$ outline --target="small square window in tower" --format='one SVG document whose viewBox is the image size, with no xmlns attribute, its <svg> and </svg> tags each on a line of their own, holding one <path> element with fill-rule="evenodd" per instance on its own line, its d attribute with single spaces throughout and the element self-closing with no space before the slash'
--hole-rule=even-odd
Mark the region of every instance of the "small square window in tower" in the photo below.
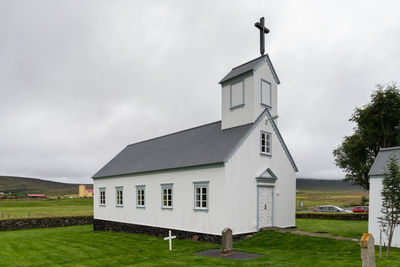
<svg viewBox="0 0 400 267">
<path fill-rule="evenodd" d="M 233 84 L 230 87 L 230 107 L 233 108 L 240 107 L 244 105 L 244 81 L 240 81 L 240 82 Z"/>
<path fill-rule="evenodd" d="M 262 79 L 261 82 L 261 105 L 269 107 L 272 107 L 272 103 L 271 102 L 272 96 L 271 83 L 267 81 Z"/>
</svg>

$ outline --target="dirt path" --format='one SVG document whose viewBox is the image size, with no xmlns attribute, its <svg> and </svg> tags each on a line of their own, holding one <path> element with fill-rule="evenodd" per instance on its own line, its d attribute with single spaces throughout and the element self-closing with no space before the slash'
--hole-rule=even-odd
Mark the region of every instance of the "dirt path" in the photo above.
<svg viewBox="0 0 400 267">
<path fill-rule="evenodd" d="M 274 230 L 278 232 L 289 232 L 294 234 L 311 236 L 314 237 L 322 237 L 339 240 L 344 240 L 358 242 L 361 240 L 353 238 L 346 237 L 329 235 L 324 233 L 321 233 L 307 232 L 294 229 L 287 229 L 275 228 L 273 229 L 269 228 L 264 230 Z"/>
</svg>

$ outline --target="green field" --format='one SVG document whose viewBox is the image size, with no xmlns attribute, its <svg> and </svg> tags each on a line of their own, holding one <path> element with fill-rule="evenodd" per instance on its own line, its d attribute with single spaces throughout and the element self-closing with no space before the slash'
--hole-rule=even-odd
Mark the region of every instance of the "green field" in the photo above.
<svg viewBox="0 0 400 267">
<path fill-rule="evenodd" d="M 0 201 L 0 219 L 16 218 L 39 217 L 71 216 L 93 215 L 93 199 L 89 198 L 79 198 L 71 199 L 68 198 L 64 199 L 35 200 L 17 199 L 8 199 Z"/>
<path fill-rule="evenodd" d="M 368 233 L 368 221 L 333 220 L 323 219 L 296 219 L 297 230 L 305 231 L 306 232 L 325 233 L 330 235 L 348 237 L 353 238 L 360 239 L 363 233 Z"/>
<path fill-rule="evenodd" d="M 361 205 L 361 197 L 366 196 L 366 192 L 362 191 L 298 191 L 296 194 L 296 207 L 297 211 L 309 210 L 313 210 L 315 208 L 320 205 L 335 205 L 343 208 L 347 208 L 359 205 Z M 300 202 L 303 202 L 304 206 L 300 208 Z"/>
<path fill-rule="evenodd" d="M 130 266 L 134 265 L 149 266 L 260 266 L 361 266 L 360 249 L 358 242 L 336 240 L 324 238 L 312 237 L 269 231 L 262 232 L 248 239 L 234 243 L 234 249 L 266 255 L 263 257 L 245 262 L 218 258 L 212 258 L 194 255 L 195 252 L 220 247 L 216 244 L 186 240 L 173 240 L 173 252 L 168 251 L 168 242 L 156 237 L 135 234 L 108 232 L 93 232 L 91 225 L 81 226 L 0 232 L 0 266 Z M 378 260 L 377 266 L 400 266 L 400 250 L 396 249 L 389 260 Z"/>
</svg>

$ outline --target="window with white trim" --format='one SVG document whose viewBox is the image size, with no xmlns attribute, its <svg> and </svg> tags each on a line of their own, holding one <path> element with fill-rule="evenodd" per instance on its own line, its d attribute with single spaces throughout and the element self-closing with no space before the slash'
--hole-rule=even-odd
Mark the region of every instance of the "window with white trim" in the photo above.
<svg viewBox="0 0 400 267">
<path fill-rule="evenodd" d="M 230 108 L 232 109 L 240 107 L 244 105 L 244 82 L 243 80 L 234 84 L 230 85 Z"/>
<path fill-rule="evenodd" d="M 261 154 L 264 154 L 271 155 L 271 145 L 272 137 L 271 133 L 265 132 L 262 131 L 261 134 L 261 145 L 260 143 L 261 149 Z"/>
<path fill-rule="evenodd" d="M 123 188 L 122 186 L 120 187 L 116 187 L 116 206 L 123 206 Z"/>
<path fill-rule="evenodd" d="M 106 188 L 99 188 L 99 204 L 103 206 L 107 205 L 106 204 L 105 195 L 106 197 Z"/>
<path fill-rule="evenodd" d="M 272 97 L 272 88 L 271 83 L 270 83 L 267 81 L 262 79 L 261 82 L 261 105 L 266 105 L 264 106 L 272 107 L 271 99 Z"/>
<path fill-rule="evenodd" d="M 163 184 L 161 185 L 162 193 L 162 208 L 172 208 L 173 206 L 173 184 Z"/>
<path fill-rule="evenodd" d="M 194 182 L 194 209 L 197 210 L 208 210 L 208 191 L 209 193 L 208 186 L 209 182 L 208 181 L 206 182 Z"/>
<path fill-rule="evenodd" d="M 137 207 L 145 207 L 145 186 L 143 185 L 139 186 L 136 186 L 136 201 Z"/>
</svg>

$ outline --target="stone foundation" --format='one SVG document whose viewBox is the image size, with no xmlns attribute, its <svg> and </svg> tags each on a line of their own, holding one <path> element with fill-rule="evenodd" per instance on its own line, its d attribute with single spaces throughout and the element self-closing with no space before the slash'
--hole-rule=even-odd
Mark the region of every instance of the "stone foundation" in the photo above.
<svg viewBox="0 0 400 267">
<path fill-rule="evenodd" d="M 94 219 L 93 222 L 93 227 L 94 231 L 111 231 L 132 233 L 145 234 L 160 237 L 164 237 L 168 235 L 168 231 L 171 230 L 173 235 L 180 239 L 192 239 L 194 236 L 198 236 L 198 240 L 216 243 L 221 243 L 221 236 L 194 232 L 165 228 L 149 226 L 135 224 L 104 220 Z M 247 234 L 233 235 L 233 240 L 238 240 L 242 239 L 246 236 L 254 233 L 249 233 Z"/>
<path fill-rule="evenodd" d="M 93 220 L 93 216 L 80 216 L 78 217 L 54 217 L 38 218 L 34 218 L 14 219 L 0 220 L 0 231 L 15 230 L 29 229 L 36 228 L 59 227 L 64 227 L 68 226 L 81 225 L 91 224 Z"/>
</svg>

